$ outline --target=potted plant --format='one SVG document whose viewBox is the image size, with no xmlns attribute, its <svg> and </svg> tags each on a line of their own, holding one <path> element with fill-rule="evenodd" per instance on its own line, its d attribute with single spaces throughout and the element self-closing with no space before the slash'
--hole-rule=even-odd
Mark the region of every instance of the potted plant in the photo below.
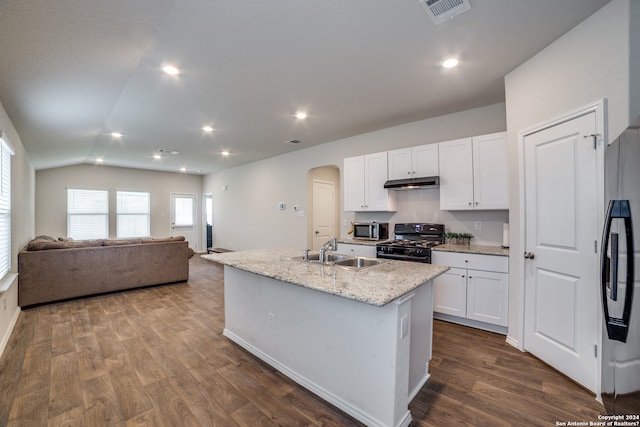
<svg viewBox="0 0 640 427">
<path fill-rule="evenodd" d="M 444 235 L 446 245 L 447 244 L 458 244 L 469 245 L 472 237 L 473 239 L 473 235 L 469 233 L 446 232 Z"/>
</svg>

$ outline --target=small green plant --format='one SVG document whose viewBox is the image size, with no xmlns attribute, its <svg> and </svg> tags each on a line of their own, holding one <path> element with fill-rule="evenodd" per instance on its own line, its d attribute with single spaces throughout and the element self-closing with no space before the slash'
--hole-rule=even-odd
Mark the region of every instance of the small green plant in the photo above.
<svg viewBox="0 0 640 427">
<path fill-rule="evenodd" d="M 471 239 L 471 238 L 475 237 L 472 234 L 468 233 L 447 232 L 444 234 L 445 242 L 449 244 L 469 244 Z"/>
</svg>

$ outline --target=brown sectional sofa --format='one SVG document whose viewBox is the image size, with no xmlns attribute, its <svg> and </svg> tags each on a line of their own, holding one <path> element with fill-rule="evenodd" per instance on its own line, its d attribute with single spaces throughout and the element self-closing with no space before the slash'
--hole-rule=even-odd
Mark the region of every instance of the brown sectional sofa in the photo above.
<svg viewBox="0 0 640 427">
<path fill-rule="evenodd" d="M 30 242 L 25 249 L 18 254 L 18 306 L 24 307 L 72 298 L 153 285 L 185 281 L 189 279 L 189 259 L 193 254 L 183 236 L 164 239 L 140 239 L 132 241 L 112 240 L 80 241 L 58 241 L 42 236 Z"/>
</svg>

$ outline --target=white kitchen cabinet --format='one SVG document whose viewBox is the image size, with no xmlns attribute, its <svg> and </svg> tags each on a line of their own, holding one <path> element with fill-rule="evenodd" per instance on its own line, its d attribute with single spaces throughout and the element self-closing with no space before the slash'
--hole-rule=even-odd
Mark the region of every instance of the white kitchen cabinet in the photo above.
<svg viewBox="0 0 640 427">
<path fill-rule="evenodd" d="M 352 256 L 359 256 L 372 258 L 376 257 L 376 245 L 367 245 L 344 243 L 338 243 L 338 248 L 336 251 L 336 253 Z"/>
<path fill-rule="evenodd" d="M 501 132 L 470 138 L 466 138 L 439 143 L 440 208 L 444 210 L 489 210 L 508 209 L 508 183 L 506 133 Z"/>
<path fill-rule="evenodd" d="M 467 269 L 453 268 L 433 280 L 434 288 L 434 311 L 455 316 L 466 317 L 467 293 L 467 278 L 466 280 Z M 432 252 L 432 263 L 436 264 L 435 260 L 434 252 Z M 439 262 L 437 264 L 445 265 Z"/>
<path fill-rule="evenodd" d="M 384 189 L 384 184 L 387 180 L 387 152 L 383 152 L 348 158 L 344 159 L 344 207 L 345 211 L 394 211 L 394 200 L 388 189 Z"/>
<path fill-rule="evenodd" d="M 388 171 L 390 180 L 397 179 L 403 179 L 423 177 L 438 176 L 438 144 L 429 144 L 425 145 L 394 150 L 388 152 Z"/>
<path fill-rule="evenodd" d="M 436 251 L 432 251 L 432 263 L 452 267 L 449 271 L 434 280 L 434 308 L 435 312 L 499 326 L 507 327 L 508 321 L 508 257 L 500 256 Z"/>
</svg>

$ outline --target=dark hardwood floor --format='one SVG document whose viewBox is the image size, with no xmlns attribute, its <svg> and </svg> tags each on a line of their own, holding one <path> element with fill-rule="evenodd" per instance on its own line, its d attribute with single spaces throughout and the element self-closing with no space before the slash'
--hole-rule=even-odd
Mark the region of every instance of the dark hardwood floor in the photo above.
<svg viewBox="0 0 640 427">
<path fill-rule="evenodd" d="M 223 271 L 221 266 L 194 256 L 191 261 L 190 278 L 187 283 L 168 285 L 87 298 L 28 309 L 22 312 L 0 362 L 0 426 L 356 426 L 361 424 L 291 381 L 223 337 Z M 437 321 L 434 327 L 433 359 L 430 365 L 432 377 L 410 405 L 413 418 L 412 426 L 555 426 L 557 421 L 595 421 L 604 410 L 591 394 L 528 354 L 522 353 L 505 343 L 503 336 Z"/>
</svg>

